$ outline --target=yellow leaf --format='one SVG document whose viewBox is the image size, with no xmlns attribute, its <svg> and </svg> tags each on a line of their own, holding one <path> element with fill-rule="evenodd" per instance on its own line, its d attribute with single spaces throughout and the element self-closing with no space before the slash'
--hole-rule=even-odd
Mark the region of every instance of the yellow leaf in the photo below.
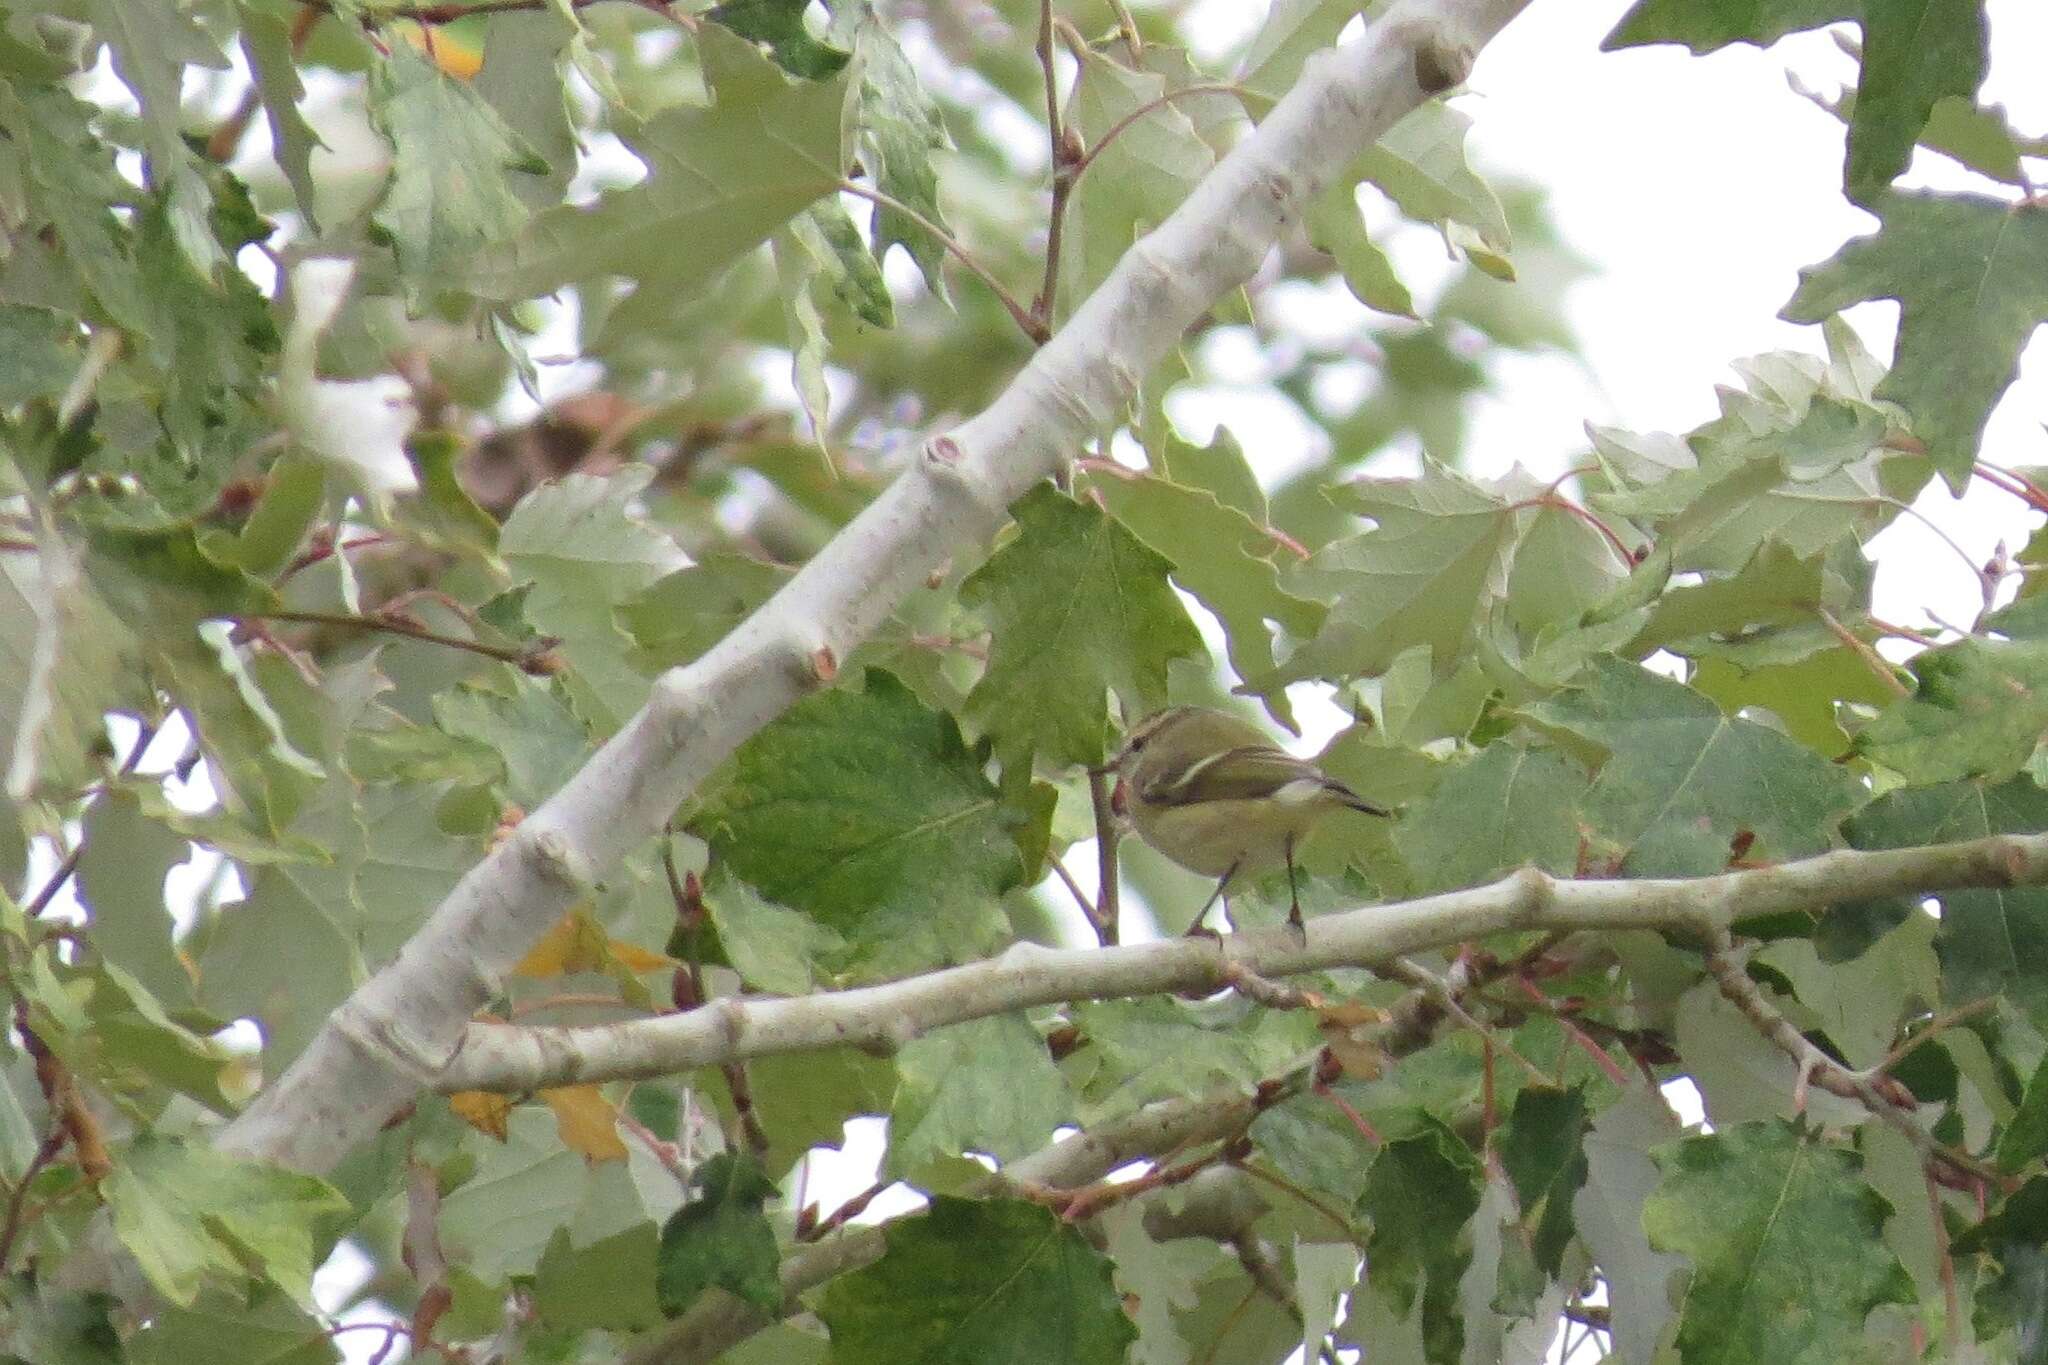
<svg viewBox="0 0 2048 1365">
<path fill-rule="evenodd" d="M 616 978 L 673 967 L 675 960 L 623 940 L 609 938 L 583 906 L 566 912 L 515 968 L 513 974 L 537 980 L 579 971 L 601 972 Z"/>
<path fill-rule="evenodd" d="M 562 1142 L 594 1162 L 625 1159 L 627 1150 L 616 1129 L 617 1110 L 593 1084 L 544 1090 L 539 1095 L 554 1112 Z"/>
<path fill-rule="evenodd" d="M 512 1107 L 510 1099 L 505 1095 L 480 1091 L 464 1091 L 449 1095 L 449 1106 L 458 1116 L 482 1133 L 502 1141 L 507 1137 L 509 1113 Z"/>
<path fill-rule="evenodd" d="M 483 53 L 480 45 L 472 39 L 454 34 L 445 27 L 437 26 L 429 29 L 413 21 L 400 21 L 397 27 L 407 43 L 423 53 L 446 75 L 466 81 L 474 77 L 483 67 Z"/>
</svg>

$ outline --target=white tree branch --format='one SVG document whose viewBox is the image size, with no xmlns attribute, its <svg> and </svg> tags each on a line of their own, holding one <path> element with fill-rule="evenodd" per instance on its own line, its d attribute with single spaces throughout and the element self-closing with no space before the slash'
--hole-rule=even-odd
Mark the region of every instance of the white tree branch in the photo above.
<svg viewBox="0 0 2048 1365">
<path fill-rule="evenodd" d="M 931 438 L 911 467 L 760 609 L 696 662 L 662 676 L 645 706 L 556 794 L 460 881 L 401 952 L 340 1006 L 300 1058 L 221 1134 L 224 1148 L 321 1172 L 374 1131 L 455 1059 L 470 1017 L 560 914 L 650 835 L 738 745 L 835 672 L 908 593 L 950 557 L 989 540 L 1015 499 L 1067 462 L 1084 441 L 1116 422 L 1140 381 L 1216 300 L 1248 278 L 1330 176 L 1428 96 L 1463 80 L 1477 52 L 1528 0 L 1402 0 L 1353 44 L 1312 56 L 1295 87 L 1157 229 L 1133 246 L 1101 286 L 990 407 L 952 432 Z"/>
<path fill-rule="evenodd" d="M 2010 836 L 1887 851 L 1842 850 L 1783 865 L 1739 870 L 1697 879 L 1565 880 L 1528 868 L 1487 886 L 1318 917 L 1308 922 L 1304 941 L 1282 927 L 1220 939 L 1187 938 L 1110 948 L 1053 950 L 1023 943 L 992 960 L 869 987 L 790 998 L 727 998 L 690 1012 L 600 1026 L 556 1028 L 471 1024 L 458 1054 L 433 1082 L 442 1091 L 481 1089 L 511 1091 L 666 1074 L 767 1055 L 847 1045 L 892 1048 L 937 1027 L 1038 1005 L 1222 988 L 1236 966 L 1264 977 L 1385 963 L 1409 953 L 1512 930 L 1676 929 L 1716 942 L 1735 920 L 1868 898 L 2048 882 L 2048 835 Z"/>
</svg>

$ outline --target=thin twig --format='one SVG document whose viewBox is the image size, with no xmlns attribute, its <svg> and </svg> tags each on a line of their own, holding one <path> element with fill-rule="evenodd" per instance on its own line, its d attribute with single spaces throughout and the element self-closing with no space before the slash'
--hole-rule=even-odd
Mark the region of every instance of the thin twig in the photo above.
<svg viewBox="0 0 2048 1365">
<path fill-rule="evenodd" d="M 1205 82 L 1191 84 L 1168 91 L 1138 106 L 1109 127 L 1091 148 L 1087 148 L 1075 166 L 1072 179 L 1076 182 L 1115 139 L 1139 120 L 1185 96 L 1208 94 L 1221 94 L 1242 97 L 1249 93 L 1242 87 L 1234 84 Z"/>
<path fill-rule="evenodd" d="M 854 195 L 907 218 L 921 228 L 992 291 L 1020 328 L 1033 343 L 1041 345 L 1051 337 L 1050 327 L 1033 316 L 988 269 L 951 235 L 913 208 L 885 192 L 849 179 L 842 179 L 837 187 L 840 191 Z"/>
<path fill-rule="evenodd" d="M 1030 309 L 1033 320 L 1042 326 L 1049 325 L 1060 267 L 1067 201 L 1080 167 L 1087 161 L 1076 140 L 1070 145 L 1059 105 L 1054 50 L 1054 18 L 1052 0 L 1041 0 L 1036 52 L 1042 72 L 1050 149 L 1051 194 L 1042 286 Z M 1080 66 L 1077 80 L 1085 78 L 1085 63 Z"/>
<path fill-rule="evenodd" d="M 1282 1191 L 1321 1215 L 1347 1238 L 1355 1238 L 1358 1233 L 1357 1226 L 1339 1210 L 1318 1195 L 1275 1171 L 1248 1160 L 1233 1162 L 1235 1168 Z"/>
<path fill-rule="evenodd" d="M 1537 1084 L 1561 1090 L 1560 1082 L 1524 1057 L 1509 1044 L 1493 1037 L 1493 1030 L 1465 1010 L 1449 983 L 1410 958 L 1403 957 L 1395 960 L 1383 969 L 1384 974 L 1398 978 L 1431 993 L 1438 1004 L 1450 1015 L 1521 1066 Z"/>
<path fill-rule="evenodd" d="M 1118 845 L 1121 835 L 1121 827 L 1114 810 L 1107 772 L 1091 770 L 1088 775 L 1091 803 L 1097 831 L 1098 871 L 1098 904 L 1092 921 L 1102 946 L 1113 946 L 1119 942 L 1120 924 Z"/>
<path fill-rule="evenodd" d="M 281 610 L 255 613 L 229 618 L 239 624 L 267 621 L 361 629 L 389 633 L 474 654 L 515 665 L 528 672 L 558 672 L 559 661 L 552 651 L 561 641 L 552 637 L 540 637 L 529 644 L 517 646 L 496 646 L 477 640 L 441 634 L 405 617 L 309 611 Z"/>
<path fill-rule="evenodd" d="M 1861 1103 L 1868 1111 L 1903 1135 L 1926 1161 L 1944 1163 L 1966 1175 L 2001 1189 L 2008 1187 L 2008 1178 L 1991 1166 L 1935 1138 L 1908 1117 L 1899 1104 L 1880 1091 L 1871 1074 L 1847 1068 L 1805 1038 L 1793 1024 L 1769 1002 L 1733 956 L 1733 938 L 1721 927 L 1711 933 L 1712 946 L 1704 961 L 1721 994 L 1768 1039 L 1795 1062 L 1802 1086 L 1810 1082 L 1833 1094 Z"/>
<path fill-rule="evenodd" d="M 1896 696 L 1903 697 L 1911 694 L 1912 688 L 1899 678 L 1893 666 L 1857 635 L 1843 624 L 1826 607 L 1816 607 L 1815 611 L 1825 628 L 1856 656 L 1858 660 Z"/>
</svg>

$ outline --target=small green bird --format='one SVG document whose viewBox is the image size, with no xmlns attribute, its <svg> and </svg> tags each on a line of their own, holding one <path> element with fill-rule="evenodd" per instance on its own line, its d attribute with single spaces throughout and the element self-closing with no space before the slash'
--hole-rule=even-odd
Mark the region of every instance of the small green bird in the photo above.
<svg viewBox="0 0 2048 1365">
<path fill-rule="evenodd" d="M 1342 808 L 1385 817 L 1392 812 L 1362 797 L 1312 763 L 1279 750 L 1257 727 L 1232 715 L 1207 707 L 1179 706 L 1157 712 L 1133 726 L 1105 769 L 1117 772 L 1124 806 L 1143 840 L 1180 866 L 1219 881 L 1195 921 L 1198 926 L 1233 878 L 1284 861 L 1288 869 L 1291 898 L 1289 924 L 1303 928 L 1293 856 L 1296 845 L 1321 817 Z"/>
</svg>

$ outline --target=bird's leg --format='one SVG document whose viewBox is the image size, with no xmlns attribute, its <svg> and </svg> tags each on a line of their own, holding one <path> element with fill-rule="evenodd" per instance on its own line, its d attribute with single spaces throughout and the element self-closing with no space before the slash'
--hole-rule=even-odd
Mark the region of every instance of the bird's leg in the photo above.
<svg viewBox="0 0 2048 1365">
<path fill-rule="evenodd" d="M 1295 931 L 1305 939 L 1305 926 L 1299 903 L 1298 890 L 1296 883 L 1296 870 L 1293 856 L 1294 842 L 1294 835 L 1290 833 L 1286 838 L 1283 846 L 1290 887 L 1290 911 L 1288 923 Z"/>
<path fill-rule="evenodd" d="M 1204 925 L 1204 921 L 1209 911 L 1222 898 L 1224 890 L 1238 870 L 1241 863 L 1240 859 L 1228 867 L 1203 905 L 1187 931 L 1185 936 L 1222 938 L 1219 932 Z"/>
</svg>

